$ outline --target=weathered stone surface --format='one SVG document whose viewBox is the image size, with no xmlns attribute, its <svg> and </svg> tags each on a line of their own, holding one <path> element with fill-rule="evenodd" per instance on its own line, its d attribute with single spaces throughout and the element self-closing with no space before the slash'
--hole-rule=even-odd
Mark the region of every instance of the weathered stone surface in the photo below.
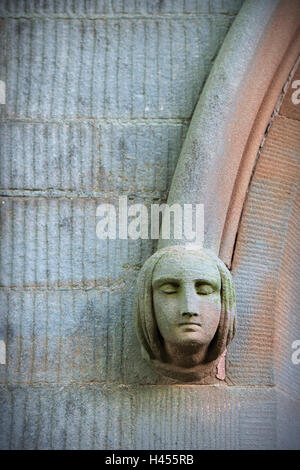
<svg viewBox="0 0 300 470">
<path fill-rule="evenodd" d="M 5 194 L 11 194 L 4 190 L 49 191 L 70 191 L 92 195 L 98 192 L 119 194 L 124 191 L 133 194 L 137 192 L 159 194 L 168 190 L 181 146 L 188 126 L 185 121 L 160 120 L 147 122 L 126 121 L 122 123 L 103 121 L 92 122 L 44 123 L 27 123 L 12 121 L 0 124 L 1 156 L 0 190 Z"/>
<path fill-rule="evenodd" d="M 273 77 L 277 74 L 279 62 L 286 55 L 286 48 L 299 27 L 297 19 L 300 11 L 294 2 L 295 9 L 292 13 L 288 4 L 282 4 L 282 15 L 280 12 L 279 1 L 268 0 L 264 2 L 254 1 L 246 1 L 225 39 L 195 109 L 173 178 L 168 199 L 169 204 L 199 203 L 205 205 L 204 238 L 204 246 L 219 253 L 227 214 L 231 211 L 232 195 L 236 189 L 235 183 L 240 184 L 239 171 L 254 123 L 257 124 L 262 104 Z M 223 260 L 229 265 L 242 208 L 241 201 L 233 218 L 234 227 L 228 250 Z M 264 128 L 253 152 L 254 158 L 271 114 L 275 106 L 278 94 L 272 107 L 268 110 Z M 248 161 L 251 169 L 241 169 L 248 175 L 246 186 L 242 191 L 244 200 L 254 162 Z M 169 240 L 160 239 L 159 247 L 170 245 Z M 179 243 L 173 235 L 171 242 L 175 245 Z M 286 82 L 284 77 L 278 92 Z M 186 243 L 182 238 L 181 243 Z"/>
<path fill-rule="evenodd" d="M 159 250 L 147 259 L 139 273 L 134 308 L 135 325 L 143 356 L 163 375 L 182 383 L 213 384 L 225 379 L 219 372 L 219 364 L 226 353 L 226 349 L 234 337 L 236 325 L 236 309 L 234 285 L 230 272 L 221 260 L 209 250 L 180 246 L 169 246 Z"/>
<path fill-rule="evenodd" d="M 276 145 L 276 155 L 285 155 L 285 161 L 278 167 L 285 176 L 286 183 L 289 170 L 295 174 L 289 178 L 298 177 L 298 186 L 297 191 L 294 185 L 289 188 L 283 188 L 277 192 L 281 200 L 283 191 L 291 191 L 292 200 L 288 211 L 289 215 L 281 256 L 281 262 L 274 315 L 275 321 L 275 330 L 273 346 L 275 373 L 275 384 L 291 398 L 299 401 L 300 395 L 300 364 L 293 363 L 292 356 L 294 350 L 292 346 L 295 340 L 300 340 L 300 293 L 299 289 L 300 279 L 299 267 L 300 263 L 300 238 L 299 234 L 300 220 L 300 192 L 299 188 L 300 170 L 300 123 L 296 121 L 284 120 L 284 126 L 278 133 L 274 128 L 273 141 L 273 149 Z M 293 153 L 294 160 L 292 166 L 286 155 Z M 300 444 L 300 432 L 295 430 L 297 436 Z"/>
<path fill-rule="evenodd" d="M 1 233 L 1 304 L 4 311 L 1 333 L 7 344 L 8 365 L 1 368 L 1 381 L 8 383 L 84 383 L 92 381 L 155 383 L 159 380 L 141 359 L 132 323 L 132 299 L 137 271 L 154 249 L 156 242 L 127 240 L 117 241 L 98 240 L 96 236 L 96 206 L 104 202 L 117 203 L 119 194 L 128 194 L 129 204 L 142 202 L 148 205 L 165 199 L 191 113 L 212 61 L 241 2 L 163 2 L 160 7 L 154 2 L 104 2 L 40 3 L 39 2 L 2 2 L 0 14 L 4 16 L 1 38 L 3 48 L 1 78 L 6 81 L 7 102 L 0 128 L 1 148 L 1 213 L 2 218 Z"/>
<path fill-rule="evenodd" d="M 300 61 L 298 66 L 294 72 L 287 89 L 284 101 L 280 109 L 280 114 L 289 118 L 297 120 L 300 120 Z"/>
<path fill-rule="evenodd" d="M 299 450 L 300 446 L 300 416 L 299 399 L 293 399 L 290 395 L 278 390 L 277 393 L 277 404 L 278 402 L 277 411 L 277 432 L 278 438 L 277 448 L 285 450 Z"/>
<path fill-rule="evenodd" d="M 63 14 L 67 17 L 86 15 L 119 14 L 150 14 L 157 13 L 162 14 L 166 13 L 171 14 L 183 14 L 190 13 L 194 14 L 201 13 L 231 13 L 236 14 L 239 10 L 243 0 L 203 0 L 165 0 L 161 1 L 145 0 L 90 0 L 86 3 L 81 0 L 69 0 L 62 2 L 58 2 L 55 0 L 47 0 L 47 2 L 39 2 L 32 0 L 2 0 L 0 10 L 0 15 L 23 14 L 27 14 L 32 15 L 36 14 L 41 15 L 58 14 L 59 15 Z"/>
<path fill-rule="evenodd" d="M 135 387 L 106 385 L 100 386 L 91 385 L 83 387 L 47 387 L 43 388 L 11 387 L 1 389 L 1 406 L 4 411 L 1 416 L 0 447 L 6 449 L 103 449 L 234 449 L 273 449 L 276 444 L 276 419 L 275 390 L 247 389 L 235 387 L 226 388 L 215 386 L 181 386 L 163 387 L 139 386 Z"/>
<path fill-rule="evenodd" d="M 300 337 L 299 308 L 299 271 L 297 267 L 299 263 L 299 188 L 300 166 L 299 152 L 300 144 L 300 122 L 277 116 L 271 125 L 256 166 L 245 207 L 237 241 L 233 263 L 233 276 L 236 284 L 239 325 L 236 337 L 228 354 L 228 371 L 234 383 L 245 384 L 277 384 L 293 396 L 299 398 L 300 368 L 291 362 L 292 342 Z"/>
<path fill-rule="evenodd" d="M 118 209 L 119 200 L 116 196 L 104 198 L 49 198 L 37 197 L 1 198 L 0 208 L 2 220 L 0 249 L 2 261 L 2 266 L 0 279 L 2 287 L 15 288 L 90 288 L 104 285 L 125 279 L 128 272 L 137 270 L 154 249 L 156 240 L 120 240 L 98 239 L 96 232 L 96 226 L 100 219 L 96 214 L 97 207 L 103 203 L 111 203 Z M 151 198 L 145 199 L 136 198 L 134 202 L 143 202 L 147 208 L 151 202 Z M 128 206 L 132 201 L 128 200 Z"/>
<path fill-rule="evenodd" d="M 129 448 L 186 449 L 299 447 L 298 407 L 299 401 L 299 367 L 290 362 L 292 333 L 299 331 L 298 316 L 289 314 L 299 303 L 296 277 L 287 303 L 287 293 L 281 292 L 275 305 L 273 288 L 281 275 L 285 281 L 298 265 L 298 202 L 292 207 L 298 169 L 297 155 L 287 142 L 278 151 L 266 143 L 251 186 L 237 247 L 238 261 L 234 266 L 234 275 L 237 282 L 239 323 L 238 335 L 229 352 L 227 372 L 236 385 L 232 387 L 185 387 L 164 385 L 141 358 L 132 323 L 132 301 L 135 279 L 141 264 L 155 249 L 152 241 L 99 242 L 95 235 L 95 208 L 99 202 L 116 202 L 119 194 L 129 194 L 132 202 L 150 203 L 166 195 L 189 119 L 215 55 L 240 5 L 240 1 L 110 1 L 72 2 L 5 1 L 1 3 L 1 15 L 9 17 L 1 31 L 2 63 L 1 77 L 7 84 L 7 107 L 2 110 L 1 169 L 2 208 L 1 267 L 1 308 L 0 339 L 7 341 L 8 366 L 0 365 L 0 382 L 9 385 L 2 388 L 0 448 Z M 280 119 L 285 123 L 284 132 L 278 134 L 279 140 L 287 137 L 295 145 L 299 138 L 298 125 L 282 117 L 275 120 L 273 132 Z M 281 272 L 270 254 L 283 260 Z M 270 235 L 268 243 L 263 238 L 263 234 Z M 274 362 L 276 347 L 280 354 Z M 275 392 L 274 383 L 283 393 Z"/>
<path fill-rule="evenodd" d="M 132 321 L 132 303 L 135 280 L 135 273 L 129 272 L 125 278 L 114 281 L 108 281 L 106 285 L 84 291 L 83 288 L 74 289 L 50 290 L 30 289 L 26 291 L 9 289 L 1 291 L 0 304 L 2 318 L 0 334 L 7 344 L 7 366 L 0 365 L 0 383 L 16 384 L 21 383 L 34 383 L 38 384 L 57 383 L 61 384 L 72 383 L 79 385 L 91 382 L 152 383 L 162 383 L 161 377 L 154 373 L 141 356 Z"/>
<path fill-rule="evenodd" d="M 176 19 L 126 18 L 98 20 L 74 19 L 6 19 L 3 24 L 1 47 L 7 50 L 3 79 L 7 84 L 6 111 L 8 117 L 25 119 L 100 118 L 190 118 L 196 101 L 205 79 L 211 67 L 213 59 L 233 19 L 228 15 L 201 15 L 196 18 L 185 19 L 184 15 Z"/>
</svg>

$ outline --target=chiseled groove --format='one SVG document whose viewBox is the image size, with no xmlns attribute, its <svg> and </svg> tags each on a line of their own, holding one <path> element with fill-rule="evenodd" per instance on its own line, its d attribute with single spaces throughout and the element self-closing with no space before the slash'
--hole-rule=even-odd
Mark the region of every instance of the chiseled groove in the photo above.
<svg viewBox="0 0 300 470">
<path fill-rule="evenodd" d="M 108 124 L 125 125 L 131 126 L 132 125 L 142 126 L 167 124 L 176 125 L 181 125 L 185 123 L 189 123 L 191 119 L 190 117 L 179 116 L 161 117 L 147 117 L 143 116 L 131 117 L 107 117 L 103 116 L 99 117 L 87 117 L 83 116 L 75 117 L 68 117 L 68 116 L 59 118 L 55 117 L 53 118 L 45 116 L 40 116 L 37 118 L 30 116 L 10 116 L 8 113 L 4 118 L 0 118 L 0 123 L 3 124 L 17 123 L 30 124 L 63 124 L 67 125 L 84 123 L 94 125 Z"/>
<path fill-rule="evenodd" d="M 4 14 L 0 14 L 0 20 L 10 19 L 17 20 L 31 20 L 38 19 L 45 20 L 43 19 L 56 20 L 70 20 L 68 21 L 77 20 L 97 21 L 116 20 L 145 20 L 143 21 L 152 20 L 164 20 L 187 21 L 196 21 L 205 17 L 212 18 L 219 16 L 224 16 L 234 20 L 236 14 L 233 12 L 214 12 L 202 11 L 204 12 L 192 13 L 185 12 L 184 14 L 177 13 L 155 13 L 146 15 L 142 13 L 117 15 L 119 14 L 112 15 L 112 14 L 103 15 L 99 14 L 86 14 L 78 15 L 80 14 L 69 15 L 49 13 L 41 14 L 34 13 Z"/>
<path fill-rule="evenodd" d="M 76 198 L 78 199 L 85 198 L 97 200 L 98 198 L 104 199 L 117 198 L 128 195 L 128 199 L 133 199 L 133 196 L 143 199 L 160 199 L 165 200 L 167 195 L 167 191 L 154 191 L 150 190 L 147 192 L 144 190 L 136 190 L 133 195 L 131 190 L 119 191 L 95 191 L 90 193 L 82 191 L 68 191 L 61 189 L 48 189 L 44 190 L 40 189 L 0 189 L 0 198 L 30 198 L 34 197 L 39 198 L 50 198 L 48 197 L 59 199 L 72 199 Z"/>
</svg>

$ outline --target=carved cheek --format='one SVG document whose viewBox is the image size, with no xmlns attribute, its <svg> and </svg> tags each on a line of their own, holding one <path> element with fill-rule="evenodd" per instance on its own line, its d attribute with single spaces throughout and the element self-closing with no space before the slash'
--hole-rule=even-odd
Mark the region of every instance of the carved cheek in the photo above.
<svg viewBox="0 0 300 470">
<path fill-rule="evenodd" d="M 162 334 L 166 330 L 174 323 L 176 323 L 176 319 L 179 305 L 177 296 L 167 296 L 158 292 L 154 292 L 153 299 L 154 310 L 157 323 L 159 329 Z"/>
<path fill-rule="evenodd" d="M 167 315 L 175 308 L 178 301 L 175 297 L 176 296 L 166 296 L 166 295 L 159 292 L 154 293 L 153 299 L 155 312 L 155 313 L 161 317 L 163 317 Z"/>
<path fill-rule="evenodd" d="M 216 330 L 219 323 L 221 310 L 221 303 L 219 299 L 220 298 L 213 297 L 209 298 L 204 298 L 200 300 L 199 307 L 199 312 L 201 320 L 205 329 L 206 326 L 208 329 Z"/>
</svg>

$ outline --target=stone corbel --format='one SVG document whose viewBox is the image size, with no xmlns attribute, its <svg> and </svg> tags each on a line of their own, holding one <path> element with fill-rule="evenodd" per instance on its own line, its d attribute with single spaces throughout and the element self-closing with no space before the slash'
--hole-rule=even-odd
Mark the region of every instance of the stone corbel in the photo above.
<svg viewBox="0 0 300 470">
<path fill-rule="evenodd" d="M 180 382 L 215 383 L 225 378 L 224 359 L 227 347 L 235 335 L 236 321 L 235 294 L 230 268 L 243 205 L 259 148 L 269 121 L 281 91 L 299 54 L 300 42 L 299 37 L 300 3 L 296 0 L 274 1 L 247 0 L 243 5 L 223 43 L 196 107 L 179 159 L 172 182 L 168 199 L 168 205 L 204 204 L 204 246 L 187 246 L 186 241 L 173 238 L 168 240 L 160 239 L 157 252 L 146 261 L 139 275 L 135 300 L 135 324 L 143 355 L 162 374 Z"/>
</svg>

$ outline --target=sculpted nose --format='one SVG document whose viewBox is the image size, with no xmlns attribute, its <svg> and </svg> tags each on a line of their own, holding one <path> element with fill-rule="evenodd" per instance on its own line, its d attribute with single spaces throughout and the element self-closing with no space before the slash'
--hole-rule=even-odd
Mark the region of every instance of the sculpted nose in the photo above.
<svg viewBox="0 0 300 470">
<path fill-rule="evenodd" d="M 198 313 L 196 312 L 191 312 L 187 311 L 189 312 L 182 312 L 182 316 L 185 316 L 189 318 L 194 316 L 198 316 Z"/>
<path fill-rule="evenodd" d="M 181 303 L 181 315 L 184 317 L 188 318 L 199 315 L 198 309 L 198 299 L 194 292 L 193 286 L 192 288 L 187 288 L 183 289 Z"/>
</svg>

